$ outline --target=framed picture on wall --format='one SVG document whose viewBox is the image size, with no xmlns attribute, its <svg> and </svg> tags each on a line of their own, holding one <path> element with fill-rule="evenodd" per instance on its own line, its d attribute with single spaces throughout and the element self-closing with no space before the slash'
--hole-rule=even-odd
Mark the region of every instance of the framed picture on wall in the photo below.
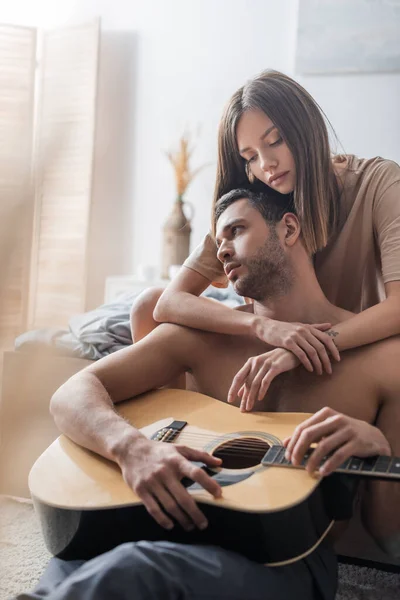
<svg viewBox="0 0 400 600">
<path fill-rule="evenodd" d="M 296 72 L 300 74 L 333 74 L 391 72 L 400 71 L 400 0 L 299 0 L 296 63 Z"/>
</svg>

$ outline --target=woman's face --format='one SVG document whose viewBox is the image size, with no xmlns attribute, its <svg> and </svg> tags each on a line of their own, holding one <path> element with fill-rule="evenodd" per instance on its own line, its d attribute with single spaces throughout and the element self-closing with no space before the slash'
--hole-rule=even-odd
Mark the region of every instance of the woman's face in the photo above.
<svg viewBox="0 0 400 600">
<path fill-rule="evenodd" d="M 238 123 L 236 133 L 237 146 L 240 154 L 246 161 L 249 169 L 256 178 L 283 194 L 291 193 L 295 188 L 296 172 L 293 156 L 277 129 L 265 113 L 258 109 L 248 111 L 243 114 Z"/>
</svg>

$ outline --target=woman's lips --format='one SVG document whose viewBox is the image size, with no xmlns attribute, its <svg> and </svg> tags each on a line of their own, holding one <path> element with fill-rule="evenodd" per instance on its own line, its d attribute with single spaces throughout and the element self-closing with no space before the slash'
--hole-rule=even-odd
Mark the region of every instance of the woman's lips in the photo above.
<svg viewBox="0 0 400 600">
<path fill-rule="evenodd" d="M 273 186 L 280 185 L 288 174 L 290 172 L 284 172 L 278 177 L 270 181 L 269 185 Z"/>
</svg>

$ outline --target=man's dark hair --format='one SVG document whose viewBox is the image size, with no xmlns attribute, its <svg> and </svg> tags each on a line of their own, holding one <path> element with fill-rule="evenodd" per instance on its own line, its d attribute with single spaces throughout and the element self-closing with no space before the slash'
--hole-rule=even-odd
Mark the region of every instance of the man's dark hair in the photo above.
<svg viewBox="0 0 400 600">
<path fill-rule="evenodd" d="M 287 212 L 295 213 L 293 201 L 292 197 L 261 192 L 257 192 L 246 189 L 234 189 L 222 196 L 215 205 L 214 220 L 215 225 L 220 217 L 230 205 L 239 200 L 243 199 L 247 199 L 250 205 L 255 208 L 269 225 L 278 223 Z"/>
</svg>

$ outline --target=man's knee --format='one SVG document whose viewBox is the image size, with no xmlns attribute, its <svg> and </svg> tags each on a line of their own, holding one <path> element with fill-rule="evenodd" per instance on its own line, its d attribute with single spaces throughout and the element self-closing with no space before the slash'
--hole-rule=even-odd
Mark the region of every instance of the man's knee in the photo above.
<svg viewBox="0 0 400 600">
<path fill-rule="evenodd" d="M 180 581 L 178 566 L 161 544 L 145 541 L 124 543 L 108 553 L 105 563 L 109 565 L 108 573 L 115 581 L 115 576 L 126 583 L 127 579 L 131 578 L 131 585 L 136 592 L 146 593 L 155 597 L 161 597 L 163 590 L 167 597 L 178 597 L 183 591 Z"/>
</svg>

